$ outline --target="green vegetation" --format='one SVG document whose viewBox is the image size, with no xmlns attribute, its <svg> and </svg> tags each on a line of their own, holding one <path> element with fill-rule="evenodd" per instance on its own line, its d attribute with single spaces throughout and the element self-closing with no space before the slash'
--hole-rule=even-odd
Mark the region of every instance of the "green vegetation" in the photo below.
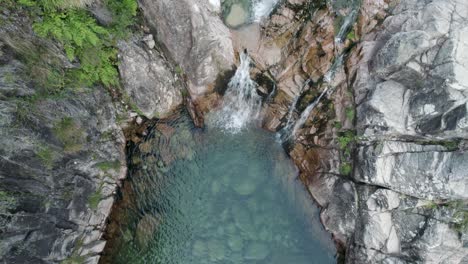
<svg viewBox="0 0 468 264">
<path fill-rule="evenodd" d="M 11 195 L 8 193 L 4 191 L 0 191 L 0 214 L 3 214 L 16 207 L 17 203 L 16 199 Z"/>
<path fill-rule="evenodd" d="M 349 162 L 345 162 L 341 164 L 340 169 L 340 174 L 347 175 L 349 175 L 352 171 L 352 166 Z"/>
<path fill-rule="evenodd" d="M 348 120 L 353 121 L 355 117 L 355 109 L 352 107 L 346 107 L 345 112 L 346 116 Z"/>
<path fill-rule="evenodd" d="M 114 161 L 109 161 L 101 162 L 97 164 L 96 163 L 97 168 L 98 168 L 103 171 L 107 171 L 113 169 L 111 170 L 116 170 L 116 171 L 120 169 L 121 163 L 120 165 L 120 161 L 116 160 Z"/>
<path fill-rule="evenodd" d="M 38 158 L 42 161 L 45 167 L 51 170 L 54 162 L 54 153 L 50 147 L 46 146 L 40 146 L 39 149 L 36 154 Z"/>
<path fill-rule="evenodd" d="M 350 175 L 352 171 L 351 154 L 352 145 L 356 142 L 357 138 L 354 130 L 348 130 L 340 132 L 337 134 L 339 135 L 337 139 L 338 141 L 339 147 L 343 152 L 343 159 L 340 166 L 339 170 L 340 174 L 345 175 Z"/>
<path fill-rule="evenodd" d="M 355 142 L 356 139 L 355 132 L 351 130 L 346 130 L 348 131 L 341 132 L 339 138 L 338 136 L 338 141 L 340 148 L 340 149 L 344 150 L 348 148 L 351 143 Z"/>
<path fill-rule="evenodd" d="M 70 257 L 62 261 L 61 264 L 81 264 L 85 263 L 86 257 L 87 256 L 80 256 L 79 253 L 81 249 L 83 246 L 83 239 L 80 237 L 75 244 L 73 251 Z"/>
<path fill-rule="evenodd" d="M 460 140 L 454 139 L 455 140 L 450 140 L 432 141 L 422 141 L 418 142 L 419 144 L 426 145 L 439 145 L 444 147 L 448 150 L 450 151 L 454 151 L 458 149 L 459 148 Z"/>
<path fill-rule="evenodd" d="M 348 33 L 346 38 L 351 41 L 354 41 L 356 38 L 355 32 L 354 29 Z"/>
<path fill-rule="evenodd" d="M 183 75 L 183 73 L 184 73 L 182 68 L 180 66 L 176 66 L 175 68 L 175 72 L 179 75 Z"/>
<path fill-rule="evenodd" d="M 424 207 L 427 209 L 434 210 L 440 208 L 445 208 L 453 211 L 453 215 L 454 222 L 452 227 L 457 231 L 461 233 L 468 233 L 468 201 L 456 200 L 457 201 L 441 202 L 440 203 L 433 201 L 429 201 Z"/>
<path fill-rule="evenodd" d="M 93 193 L 88 197 L 88 204 L 90 208 L 94 210 L 97 209 L 99 203 L 102 199 L 102 195 L 101 190 L 102 192 L 102 186 L 101 186 Z"/>
<path fill-rule="evenodd" d="M 85 141 L 85 137 L 83 129 L 79 125 L 74 122 L 72 118 L 68 117 L 64 117 L 58 122 L 54 125 L 53 130 L 54 134 L 59 141 L 63 144 L 64 151 L 69 153 L 73 153 L 77 152 L 81 150 Z"/>
<path fill-rule="evenodd" d="M 138 6 L 136 0 L 106 0 L 105 4 L 112 14 L 112 22 L 106 27 L 99 25 L 94 17 L 84 7 L 92 1 L 86 0 L 14 0 L 17 8 L 21 7 L 27 11 L 33 21 L 33 29 L 40 37 L 52 39 L 61 44 L 68 59 L 75 63 L 76 67 L 65 67 L 62 63 L 50 62 L 43 53 L 51 53 L 47 48 L 42 53 L 37 51 L 37 47 L 23 49 L 25 53 L 23 56 L 28 66 L 27 72 L 39 87 L 47 91 L 44 95 L 49 95 L 58 93 L 66 88 L 76 89 L 101 84 L 107 87 L 114 87 L 119 85 L 118 73 L 116 68 L 117 60 L 117 51 L 116 46 L 117 40 L 127 37 L 130 32 L 130 26 L 134 24 Z M 13 0 L 2 0 L 11 2 Z"/>
</svg>

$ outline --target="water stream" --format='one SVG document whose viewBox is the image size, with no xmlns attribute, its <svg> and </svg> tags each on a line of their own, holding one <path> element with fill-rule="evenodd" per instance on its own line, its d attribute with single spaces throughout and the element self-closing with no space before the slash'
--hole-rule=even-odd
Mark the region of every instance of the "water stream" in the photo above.
<svg viewBox="0 0 468 264">
<path fill-rule="evenodd" d="M 229 82 L 222 104 L 221 109 L 212 114 L 210 120 L 212 126 L 218 127 L 227 132 L 237 133 L 252 123 L 259 120 L 261 110 L 262 100 L 256 90 L 257 85 L 250 77 L 250 65 L 251 61 L 249 57 L 246 53 L 242 53 L 240 57 L 240 64 L 234 75 Z"/>
</svg>

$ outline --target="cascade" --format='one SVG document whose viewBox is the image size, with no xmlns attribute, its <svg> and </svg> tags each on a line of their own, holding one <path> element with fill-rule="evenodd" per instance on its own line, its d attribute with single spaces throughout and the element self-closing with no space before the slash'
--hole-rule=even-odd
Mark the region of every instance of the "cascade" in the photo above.
<svg viewBox="0 0 468 264">
<path fill-rule="evenodd" d="M 345 18 L 343 24 L 342 24 L 338 33 L 335 38 L 335 43 L 341 43 L 345 38 L 348 31 L 352 26 L 357 17 L 358 11 L 356 10 L 352 10 Z"/>
<path fill-rule="evenodd" d="M 296 110 L 297 104 L 304 88 L 309 84 L 311 80 L 309 79 L 308 78 L 299 91 L 299 92 L 295 97 L 288 111 L 287 120 L 287 122 L 285 126 L 279 131 L 278 135 L 281 142 L 284 142 L 291 137 L 291 129 L 294 121 L 293 118 L 294 111 Z"/>
<path fill-rule="evenodd" d="M 259 120 L 262 101 L 256 90 L 257 85 L 250 77 L 250 66 L 251 60 L 245 51 L 240 57 L 240 64 L 234 75 L 229 82 L 228 87 L 224 96 L 224 100 L 222 104 L 221 109 L 215 112 L 211 122 L 214 126 L 218 127 L 227 132 L 235 133 L 239 132 L 250 123 Z"/>
<path fill-rule="evenodd" d="M 271 13 L 278 2 L 278 0 L 253 0 L 252 3 L 253 8 L 252 6 L 253 21 L 255 22 L 259 22 L 262 18 L 266 17 Z"/>
<path fill-rule="evenodd" d="M 338 69 L 343 63 L 343 55 L 340 55 L 334 62 L 331 67 L 329 71 L 324 75 L 324 81 L 327 85 L 327 86 L 317 99 L 315 100 L 304 110 L 295 124 L 292 131 L 292 132 L 290 136 L 296 137 L 294 136 L 296 135 L 298 130 L 303 126 L 310 114 L 317 104 L 319 103 L 323 96 L 329 92 L 329 90 L 331 94 L 334 90 L 334 86 L 331 83 Z"/>
</svg>

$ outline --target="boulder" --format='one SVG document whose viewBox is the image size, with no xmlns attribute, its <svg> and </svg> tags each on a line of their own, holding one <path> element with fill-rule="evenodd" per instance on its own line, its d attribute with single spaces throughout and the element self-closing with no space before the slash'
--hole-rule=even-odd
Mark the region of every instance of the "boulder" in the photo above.
<svg viewBox="0 0 468 264">
<path fill-rule="evenodd" d="M 170 56 L 188 77 L 189 90 L 192 97 L 197 97 L 213 91 L 215 82 L 219 75 L 231 69 L 234 64 L 234 53 L 228 28 L 223 23 L 219 16 L 220 8 L 219 1 L 187 0 L 174 1 L 172 0 L 139 0 L 139 3 L 145 17 L 149 24 L 156 33 L 157 40 L 164 45 Z"/>
<path fill-rule="evenodd" d="M 119 57 L 120 59 L 119 70 L 124 86 L 125 92 L 129 95 L 130 99 L 147 118 L 163 118 L 172 113 L 175 108 L 182 104 L 183 100 L 182 93 L 183 87 L 182 83 L 171 70 L 170 64 L 166 62 L 159 52 L 155 50 L 151 50 L 136 41 L 129 42 L 119 42 Z M 148 37 L 146 43 L 152 42 Z M 151 43 L 145 45 L 153 45 Z"/>
</svg>

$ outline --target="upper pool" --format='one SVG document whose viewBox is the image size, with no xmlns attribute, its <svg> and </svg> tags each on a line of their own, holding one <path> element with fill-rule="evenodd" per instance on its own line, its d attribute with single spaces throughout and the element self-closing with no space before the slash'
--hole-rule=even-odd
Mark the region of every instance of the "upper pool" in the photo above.
<svg viewBox="0 0 468 264">
<path fill-rule="evenodd" d="M 156 125 L 151 135 L 142 143 L 132 159 L 139 169 L 132 170 L 127 183 L 133 199 L 126 202 L 117 229 L 117 238 L 109 244 L 108 255 L 101 261 L 107 263 L 204 263 L 246 263 L 285 264 L 336 263 L 335 248 L 328 233 L 324 231 L 319 221 L 318 210 L 298 178 L 296 169 L 273 134 L 256 128 L 245 129 L 236 134 L 226 133 L 214 128 L 194 129 L 188 119 L 183 115 L 172 122 Z"/>
</svg>

